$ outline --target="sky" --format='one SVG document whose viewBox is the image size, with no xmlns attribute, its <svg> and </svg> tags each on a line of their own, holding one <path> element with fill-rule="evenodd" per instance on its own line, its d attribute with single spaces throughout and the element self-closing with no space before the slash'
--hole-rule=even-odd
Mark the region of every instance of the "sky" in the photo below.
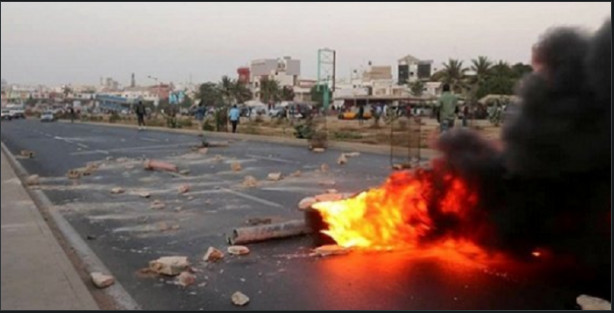
<svg viewBox="0 0 614 313">
<path fill-rule="evenodd" d="M 68 84 L 79 85 L 86 84 L 97 85 L 101 77 L 111 77 L 125 85 L 129 84 L 131 73 L 135 73 L 137 85 L 155 84 L 148 76 L 156 77 L 162 82 L 193 82 L 218 81 L 224 74 L 236 79 L 236 67 L 249 65 L 251 60 L 288 56 L 301 60 L 301 77 L 315 79 L 317 74 L 317 50 L 323 47 L 336 50 L 337 78 L 349 78 L 351 70 L 366 66 L 369 60 L 375 65 L 391 65 L 396 78 L 397 59 L 409 54 L 424 60 L 434 60 L 434 68 L 441 68 L 441 64 L 450 58 L 463 60 L 465 65 L 480 55 L 514 64 L 518 62 L 529 63 L 531 47 L 548 28 L 555 26 L 577 26 L 593 32 L 610 16 L 611 2 L 584 3 L 580 2 L 443 3 L 346 3 L 231 3 L 3 3 L 1 7 L 1 77 L 10 83 L 55 85 Z"/>
</svg>

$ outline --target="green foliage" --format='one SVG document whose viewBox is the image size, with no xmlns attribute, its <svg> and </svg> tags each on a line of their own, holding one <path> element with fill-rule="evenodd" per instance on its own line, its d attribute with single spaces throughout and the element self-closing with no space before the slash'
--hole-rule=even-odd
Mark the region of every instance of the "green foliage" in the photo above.
<svg viewBox="0 0 614 313">
<path fill-rule="evenodd" d="M 424 84 L 422 81 L 418 80 L 410 84 L 410 88 L 411 92 L 413 95 L 418 97 L 422 96 L 424 88 Z"/>
<path fill-rule="evenodd" d="M 271 80 L 265 77 L 260 81 L 260 98 L 263 103 L 273 103 L 279 101 L 281 98 L 281 89 L 278 82 L 275 80 Z"/>
<path fill-rule="evenodd" d="M 284 86 L 281 90 L 281 94 L 280 96 L 281 100 L 286 101 L 291 101 L 294 99 L 295 95 L 292 87 L 288 86 Z"/>
<path fill-rule="evenodd" d="M 316 85 L 311 88 L 310 92 L 311 100 L 316 103 L 316 107 L 321 108 L 322 106 L 323 97 L 323 93 L 325 89 L 321 86 Z M 331 88 L 326 87 L 328 90 L 329 95 L 332 99 L 332 93 L 330 89 Z"/>
</svg>

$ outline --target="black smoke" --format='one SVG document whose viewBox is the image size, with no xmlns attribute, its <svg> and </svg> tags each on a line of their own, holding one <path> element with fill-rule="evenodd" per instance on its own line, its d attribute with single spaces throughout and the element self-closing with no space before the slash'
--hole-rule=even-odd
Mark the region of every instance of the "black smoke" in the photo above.
<svg viewBox="0 0 614 313">
<path fill-rule="evenodd" d="M 445 154 L 437 162 L 461 175 L 481 196 L 477 209 L 496 231 L 496 235 L 482 238 L 485 245 L 527 256 L 536 247 L 546 247 L 562 258 L 570 256 L 593 288 L 593 294 L 610 299 L 611 231 L 611 23 L 609 19 L 596 33 L 591 35 L 574 28 L 566 27 L 552 29 L 546 32 L 535 46 L 536 59 L 541 63 L 540 72 L 534 72 L 523 78 L 516 92 L 520 100 L 512 117 L 506 120 L 502 133 L 503 148 L 497 149 L 473 132 L 465 130 L 454 130 L 440 137 L 436 147 Z"/>
</svg>

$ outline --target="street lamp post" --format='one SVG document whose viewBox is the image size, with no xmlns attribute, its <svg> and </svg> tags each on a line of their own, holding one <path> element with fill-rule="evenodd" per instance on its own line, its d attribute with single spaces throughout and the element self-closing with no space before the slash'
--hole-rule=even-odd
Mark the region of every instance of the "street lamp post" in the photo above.
<svg viewBox="0 0 614 313">
<path fill-rule="evenodd" d="M 160 100 L 160 84 L 157 82 L 159 81 L 157 77 L 155 77 L 148 75 L 147 77 L 154 80 L 156 82 L 157 90 L 156 97 L 157 95 L 157 102 L 155 104 L 156 108 L 159 104 Z"/>
</svg>

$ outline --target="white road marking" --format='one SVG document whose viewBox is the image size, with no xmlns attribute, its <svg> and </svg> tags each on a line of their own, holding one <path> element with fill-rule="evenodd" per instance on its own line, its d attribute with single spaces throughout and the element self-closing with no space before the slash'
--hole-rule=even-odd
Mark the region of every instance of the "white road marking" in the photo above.
<svg viewBox="0 0 614 313">
<path fill-rule="evenodd" d="M 101 153 L 108 154 L 111 152 L 123 152 L 132 151 L 147 150 L 158 149 L 165 148 L 163 149 L 179 148 L 183 146 L 191 146 L 195 143 L 184 143 L 186 144 L 164 145 L 158 145 L 150 146 L 134 147 L 118 148 L 105 150 L 101 150 L 83 151 L 71 153 L 71 155 L 83 155 Z"/>
<path fill-rule="evenodd" d="M 156 142 L 161 142 L 161 140 L 155 139 L 154 138 L 142 137 L 141 139 L 145 141 Z"/>
<path fill-rule="evenodd" d="M 283 206 L 277 203 L 246 194 L 233 190 L 225 188 L 221 189 L 225 191 L 247 199 L 251 200 L 267 205 L 279 208 L 283 208 Z"/>
<path fill-rule="evenodd" d="M 295 161 L 294 161 L 278 158 L 266 156 L 255 155 L 251 154 L 247 154 L 246 156 L 258 159 L 261 159 L 273 161 L 290 164 L 298 164 L 301 162 Z"/>
<path fill-rule="evenodd" d="M 90 147 L 84 144 L 78 143 L 77 143 L 78 146 L 82 148 L 88 149 Z"/>
</svg>

